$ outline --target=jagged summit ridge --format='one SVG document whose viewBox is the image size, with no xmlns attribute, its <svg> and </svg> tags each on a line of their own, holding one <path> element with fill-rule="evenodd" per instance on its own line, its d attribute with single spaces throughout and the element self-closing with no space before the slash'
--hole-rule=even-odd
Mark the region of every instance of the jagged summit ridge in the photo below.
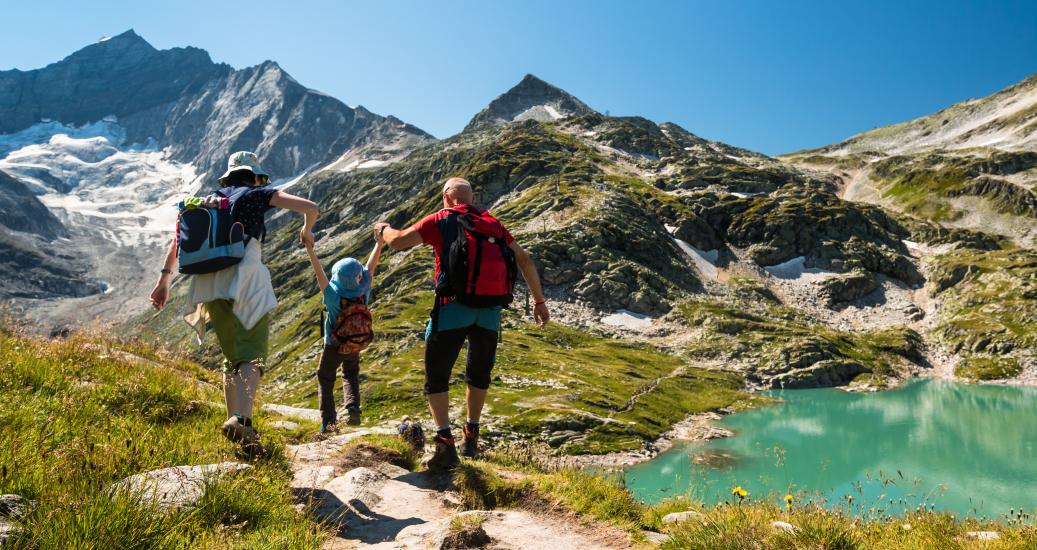
<svg viewBox="0 0 1037 550">
<path fill-rule="evenodd" d="M 474 117 L 465 128 L 465 131 L 486 128 L 521 120 L 530 119 L 545 121 L 555 120 L 572 116 L 592 114 L 596 112 L 577 98 L 531 74 L 527 74 L 517 85 L 495 99 Z"/>
</svg>

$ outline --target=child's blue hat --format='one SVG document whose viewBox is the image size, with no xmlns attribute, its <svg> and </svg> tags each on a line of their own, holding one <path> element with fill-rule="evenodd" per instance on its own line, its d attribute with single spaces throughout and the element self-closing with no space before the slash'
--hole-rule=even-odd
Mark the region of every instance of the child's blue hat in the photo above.
<svg viewBox="0 0 1037 550">
<path fill-rule="evenodd" d="M 371 289 L 371 276 L 367 269 L 355 258 L 350 257 L 338 261 L 333 265 L 330 285 L 339 296 L 352 299 L 367 295 Z"/>
</svg>

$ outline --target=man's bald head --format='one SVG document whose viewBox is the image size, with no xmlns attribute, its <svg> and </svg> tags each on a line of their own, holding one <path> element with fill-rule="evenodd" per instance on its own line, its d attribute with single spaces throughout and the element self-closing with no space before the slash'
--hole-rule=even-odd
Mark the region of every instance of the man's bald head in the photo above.
<svg viewBox="0 0 1037 550">
<path fill-rule="evenodd" d="M 474 200 L 474 194 L 472 186 L 467 180 L 457 177 L 452 177 L 444 184 L 443 191 L 444 202 L 448 208 L 454 206 L 461 204 L 472 204 Z"/>
</svg>

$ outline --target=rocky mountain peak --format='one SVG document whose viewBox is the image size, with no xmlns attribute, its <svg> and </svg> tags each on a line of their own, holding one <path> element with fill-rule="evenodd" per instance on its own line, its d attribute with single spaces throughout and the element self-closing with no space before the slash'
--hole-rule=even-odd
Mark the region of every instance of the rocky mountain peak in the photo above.
<svg viewBox="0 0 1037 550">
<path fill-rule="evenodd" d="M 466 127 L 465 131 L 482 129 L 527 119 L 549 121 L 579 115 L 593 114 L 595 111 L 575 97 L 561 89 L 531 74 L 527 74 L 517 85 L 495 99 L 472 119 Z"/>
</svg>

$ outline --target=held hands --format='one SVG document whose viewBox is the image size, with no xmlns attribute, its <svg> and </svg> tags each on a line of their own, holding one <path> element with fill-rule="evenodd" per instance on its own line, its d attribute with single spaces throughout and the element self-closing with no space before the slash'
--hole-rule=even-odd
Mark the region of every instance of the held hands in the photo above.
<svg viewBox="0 0 1037 550">
<path fill-rule="evenodd" d="M 546 303 L 540 303 L 533 306 L 532 313 L 534 320 L 540 327 L 545 327 L 551 317 Z"/>
<path fill-rule="evenodd" d="M 385 245 L 384 230 L 391 226 L 387 223 L 383 222 L 379 222 L 374 225 L 374 237 L 377 243 L 383 245 Z"/>
<path fill-rule="evenodd" d="M 314 236 L 311 231 L 304 228 L 301 228 L 299 234 L 300 244 L 304 245 L 307 249 L 311 249 L 314 245 Z"/>
</svg>

